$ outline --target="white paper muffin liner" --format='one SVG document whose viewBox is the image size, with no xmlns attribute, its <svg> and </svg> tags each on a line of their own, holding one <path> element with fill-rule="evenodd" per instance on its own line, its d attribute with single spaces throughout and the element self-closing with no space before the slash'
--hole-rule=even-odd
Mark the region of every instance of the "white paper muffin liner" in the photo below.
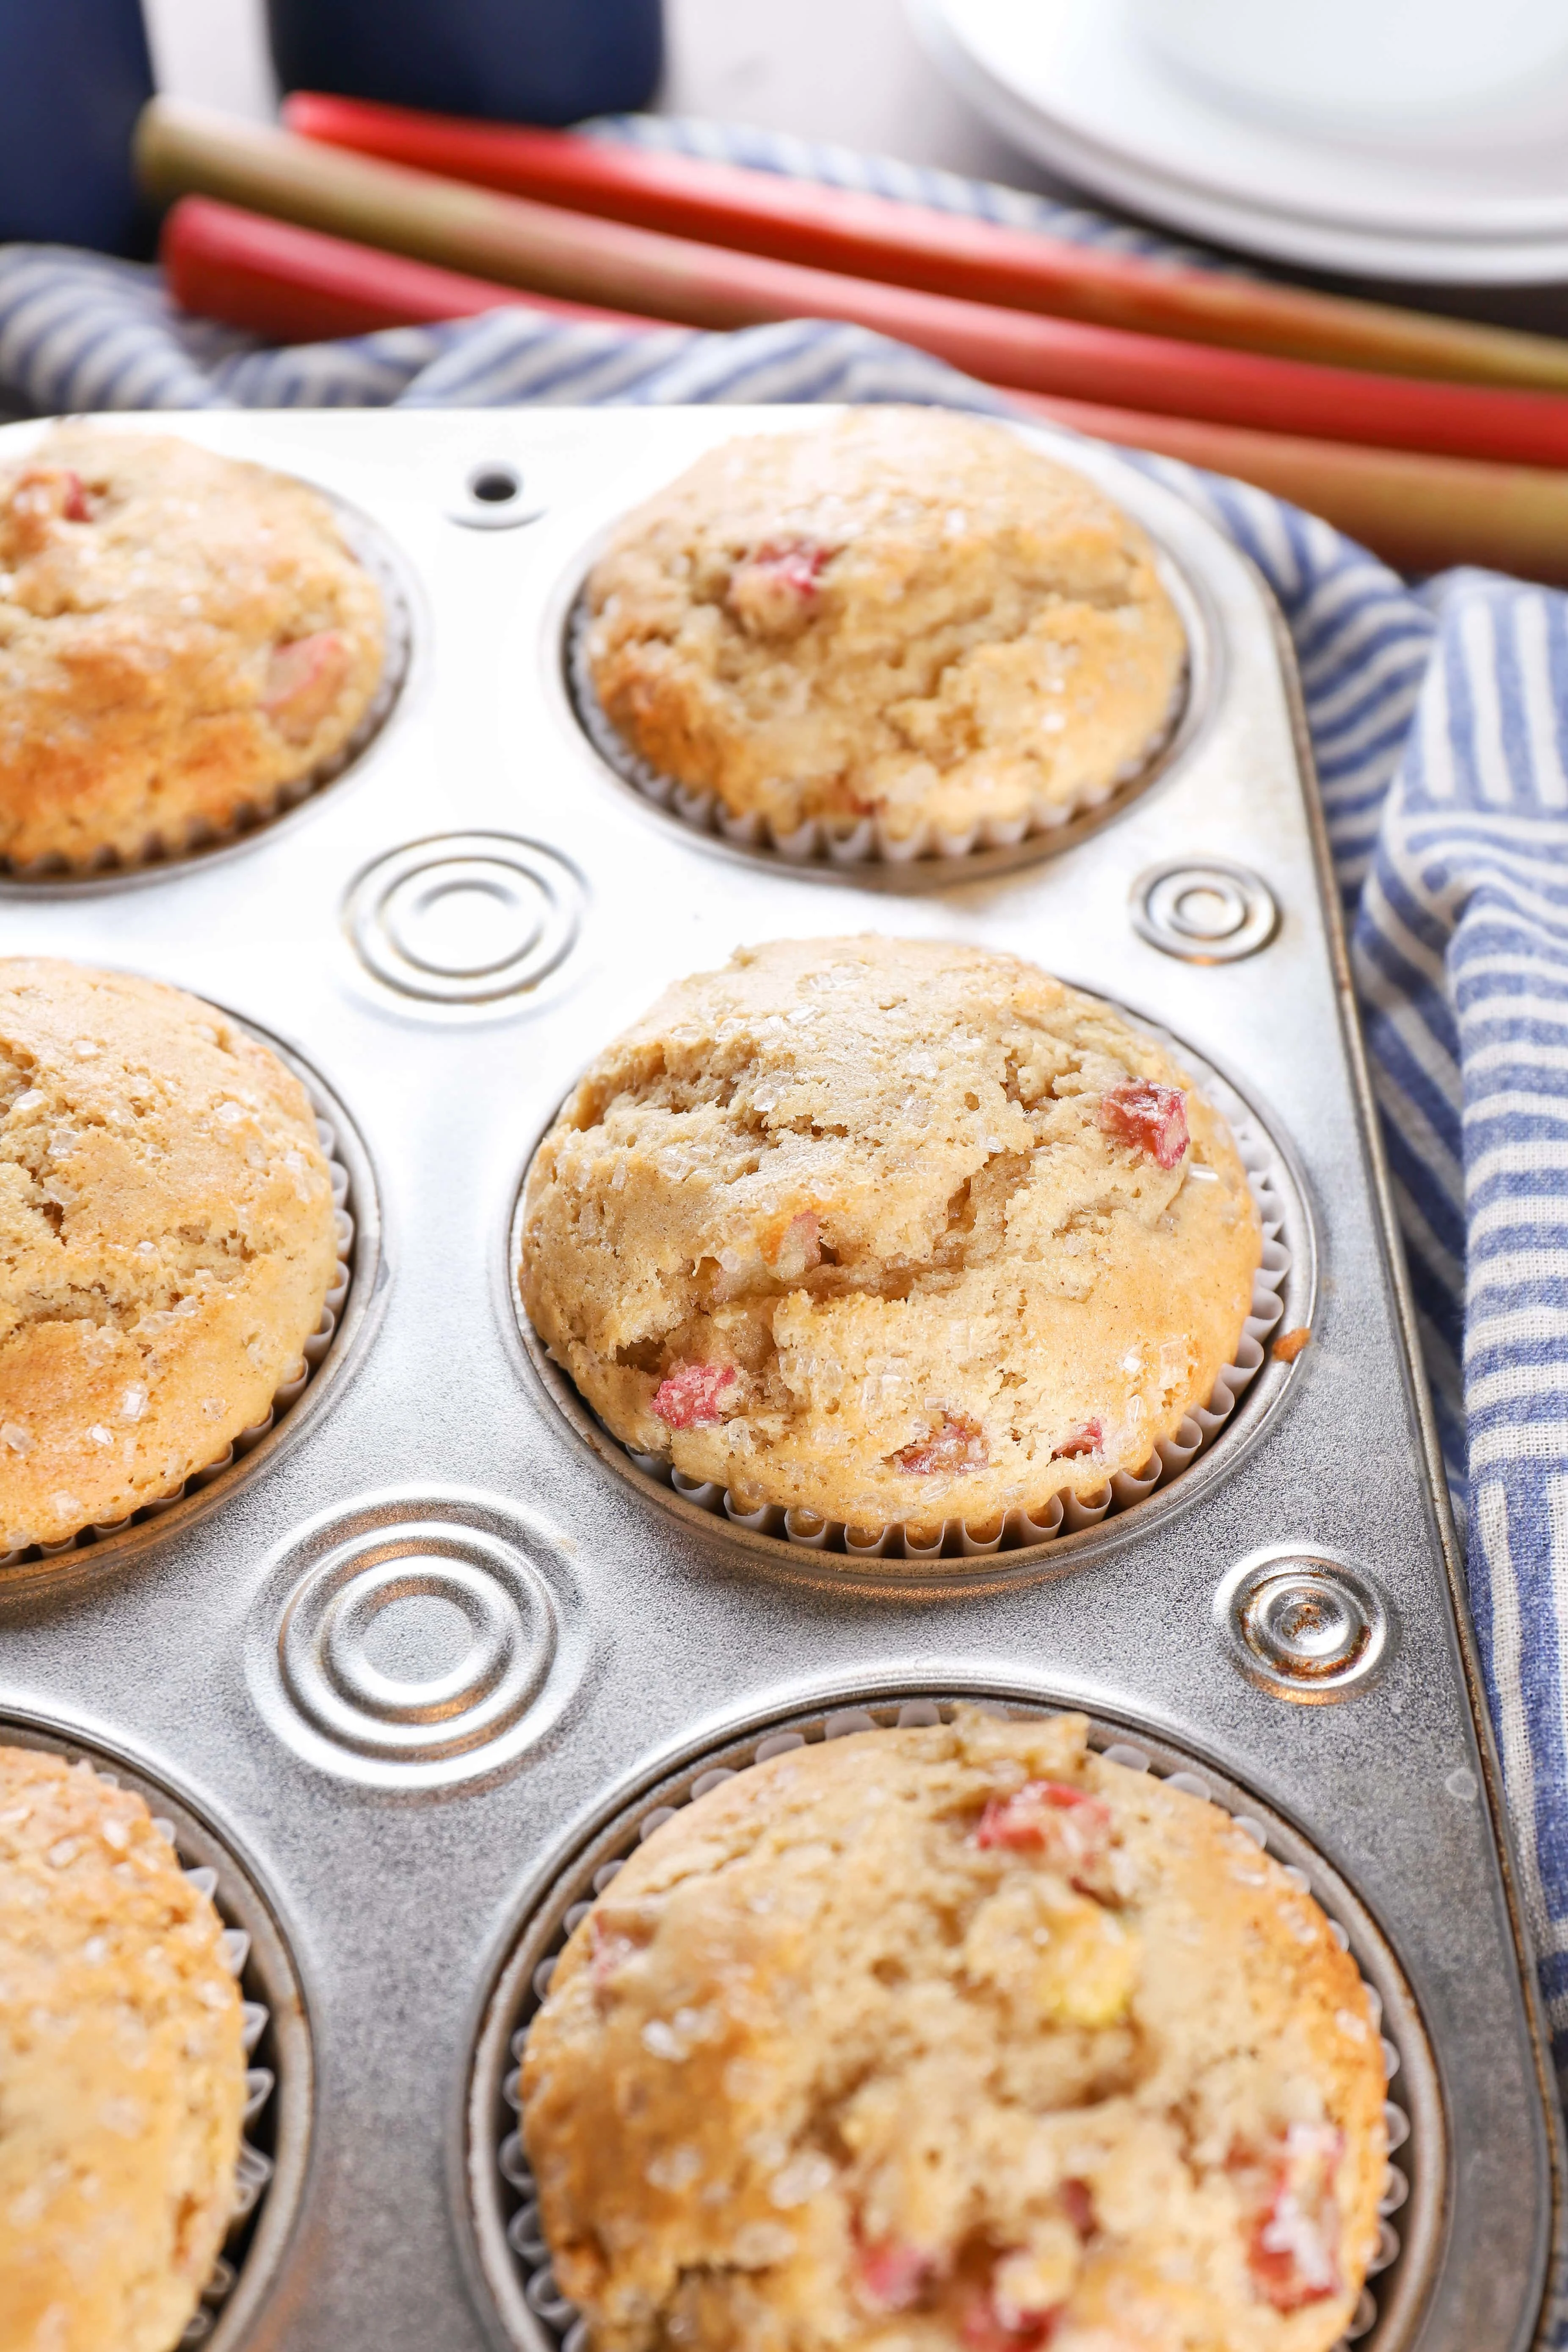
<svg viewBox="0 0 1568 2352">
<path fill-rule="evenodd" d="M 413 619 L 403 577 L 387 543 L 369 521 L 326 490 L 317 490 L 332 507 L 350 552 L 375 582 L 383 599 L 384 645 L 382 669 L 374 693 L 352 734 L 329 760 L 240 804 L 227 824 L 219 826 L 195 815 L 176 829 L 151 828 L 133 856 L 109 846 L 76 863 L 57 852 L 19 865 L 0 855 L 0 880 L 52 885 L 73 881 L 103 881 L 172 866 L 226 847 L 262 829 L 338 779 L 361 758 L 385 724 L 395 705 L 406 674 L 412 641 Z"/>
<path fill-rule="evenodd" d="M 154 1518 L 212 1483 L 251 1451 L 300 1400 L 332 1345 L 353 1278 L 354 1221 L 349 1206 L 350 1179 L 348 1169 L 336 1155 L 337 1140 L 331 1123 L 316 1110 L 315 1124 L 320 1145 L 328 1160 L 334 1206 L 337 1265 L 315 1331 L 305 1340 L 300 1357 L 276 1390 L 265 1417 L 239 1432 L 219 1457 L 191 1474 L 185 1480 L 117 1521 L 93 1523 L 58 1542 L 20 1547 L 0 1553 L 0 1570 L 78 1552 Z"/>
<path fill-rule="evenodd" d="M 1087 1529 L 1137 1505 L 1184 1471 L 1219 1438 L 1265 1361 L 1265 1343 L 1284 1311 L 1280 1294 L 1293 1264 L 1284 1238 L 1287 1213 L 1276 1182 L 1277 1152 L 1256 1123 L 1228 1108 L 1228 1123 L 1260 1213 L 1264 1249 L 1235 1360 L 1218 1373 L 1205 1405 L 1194 1406 L 1170 1437 L 1161 1439 L 1140 1471 L 1117 1471 L 1100 1488 L 1083 1496 L 1061 1489 L 1036 1512 L 1015 1507 L 999 1521 L 948 1518 L 935 1536 L 921 1539 L 900 1522 L 868 1532 L 810 1511 L 773 1505 L 744 1510 L 727 1488 L 716 1482 L 690 1480 L 660 1454 L 638 1453 L 620 1440 L 587 1402 L 554 1358 L 549 1359 L 556 1376 L 642 1475 L 710 1515 L 801 1550 L 841 1555 L 849 1562 L 898 1558 L 917 1565 L 945 1559 L 980 1559 L 1042 1545 Z M 543 1353 L 543 1343 L 531 1329 L 518 1292 L 517 1309 L 527 1344 Z M 1193 1058 L 1186 1049 L 1173 1042 L 1177 1057 Z"/>
<path fill-rule="evenodd" d="M 236 2284 L 251 2225 L 274 2174 L 273 2159 L 243 2135 L 258 2121 L 274 2094 L 277 2077 L 269 2066 L 254 2065 L 247 2067 L 241 2143 L 236 2171 L 234 2204 L 225 2247 L 203 2289 L 198 2306 L 177 2341 L 182 2347 L 201 2345 L 213 2334 L 222 2305 Z M 242 1985 L 244 2046 L 247 2058 L 255 2055 L 271 2022 L 268 2003 L 248 1994 L 260 1989 L 245 1984 L 251 1939 L 244 1928 L 229 1924 L 224 1929 L 225 1964 Z M 210 1866 L 186 1867 L 184 1874 L 212 1899 L 221 1916 L 228 1916 L 219 1872 Z M 153 1826 L 172 1844 L 178 1845 L 175 1825 L 166 1818 L 153 1815 Z M 113 1784 L 114 1775 L 100 1772 L 99 1777 Z"/>
<path fill-rule="evenodd" d="M 894 832 L 881 815 L 842 820 L 811 816 L 793 830 L 782 829 L 762 813 L 733 814 L 713 789 L 689 788 L 654 768 L 626 741 L 604 710 L 593 681 L 588 655 L 590 616 L 585 592 L 575 600 L 568 622 L 567 664 L 570 692 L 581 723 L 595 748 L 615 772 L 649 801 L 700 833 L 713 834 L 737 847 L 773 853 L 790 865 L 826 864 L 842 867 L 878 863 L 903 866 L 931 858 L 957 862 L 978 851 L 1014 848 L 1030 837 L 1055 834 L 1079 817 L 1101 807 L 1151 775 L 1173 739 L 1187 709 L 1192 679 L 1191 654 L 1184 662 L 1166 716 L 1135 758 L 1122 763 L 1111 777 L 1060 803 L 1037 803 L 1025 814 L 1005 820 L 984 818 L 956 835 L 944 832 L 927 817 L 908 833 Z"/>
<path fill-rule="evenodd" d="M 524 1989 L 508 2045 L 513 2064 L 500 2084 L 501 2097 L 514 2116 L 521 2113 L 521 2067 L 530 2026 L 545 1997 L 560 1950 L 635 1849 L 684 1804 L 734 1777 L 737 1770 L 820 1738 L 825 1740 L 880 1728 L 931 1726 L 952 1716 L 954 1701 L 916 1698 L 865 1706 L 841 1705 L 799 1728 L 773 1729 L 744 1744 L 737 1760 L 735 1743 L 723 1741 L 724 1765 L 692 1771 L 678 1792 L 657 1791 L 627 1817 L 620 1838 L 622 1855 L 600 1863 L 560 1918 Z M 509 2128 L 494 2151 L 502 2193 L 511 2206 L 505 2239 L 516 2263 L 528 2309 L 560 2352 L 588 2352 L 588 2325 L 559 2290 L 542 2229 L 536 2187 L 519 2128 Z M 1370 2336 L 1381 2317 L 1376 2282 L 1401 2255 L 1401 2238 L 1392 2221 L 1411 2195 L 1410 2171 L 1391 2159 L 1411 2140 L 1411 2120 L 1404 2107 L 1390 2098 L 1384 2106 L 1390 2159 L 1380 2205 L 1379 2242 L 1351 2324 L 1339 2342 L 1346 2346 Z M 1218 1798 L 1204 1768 L 1169 1769 L 1134 1741 L 1104 1738 L 1091 1730 L 1090 1746 L 1111 1761 L 1139 1772 L 1152 1769 L 1173 1787 L 1228 1810 L 1237 1827 L 1262 1850 L 1268 1851 L 1271 1833 L 1266 1822 Z M 1286 1875 L 1322 1908 L 1340 1948 L 1350 1952 L 1352 1939 L 1330 1897 L 1298 1864 L 1283 1861 Z M 1058 1712 L 1045 1703 L 1027 1705 L 969 1699 L 985 1711 L 1009 1719 Z M 1384 2032 L 1382 2043 L 1385 2077 L 1391 2083 L 1402 2065 L 1402 2053 Z M 1384 2026 L 1384 2002 L 1363 1970 L 1363 1980 L 1375 2022 Z M 573 1891 L 570 1876 L 540 1902 L 534 1916 Z"/>
</svg>

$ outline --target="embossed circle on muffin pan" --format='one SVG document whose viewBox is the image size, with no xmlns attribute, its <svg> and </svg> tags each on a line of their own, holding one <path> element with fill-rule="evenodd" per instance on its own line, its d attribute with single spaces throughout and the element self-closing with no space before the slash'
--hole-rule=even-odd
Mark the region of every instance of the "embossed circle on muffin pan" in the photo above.
<svg viewBox="0 0 1568 2352">
<path fill-rule="evenodd" d="M 537 1512 L 485 1491 L 424 1485 L 380 1490 L 332 1507 L 294 1529 L 273 1549 L 254 1589 L 244 1649 L 252 1696 L 271 1731 L 317 1769 L 367 1787 L 403 1793 L 447 1790 L 506 1770 L 556 1726 L 588 1667 L 592 1648 L 570 1545 Z"/>
<path fill-rule="evenodd" d="M 629 1853 L 678 1809 L 744 1768 L 794 1747 L 864 1731 L 947 1720 L 958 1701 L 979 1699 L 1001 1716 L 1031 1717 L 1059 1711 L 1048 1698 L 976 1685 L 938 1690 L 902 1675 L 804 1709 L 771 1711 L 691 1747 L 673 1762 L 609 1794 L 581 1838 L 549 1860 L 528 1886 L 487 1989 L 469 2078 L 465 2149 L 471 2263 L 492 2301 L 503 2339 L 518 2352 L 586 2352 L 587 2326 L 555 2283 L 519 2124 L 518 2073 L 530 2024 L 547 1991 L 556 1955 Z M 1354 1958 L 1383 2028 L 1390 2160 L 1382 2200 L 1379 2244 L 1346 2341 L 1368 2352 L 1402 2352 L 1414 2340 L 1443 2236 L 1447 2142 L 1437 2069 L 1418 2009 L 1397 1958 L 1354 1891 L 1289 1821 L 1223 1773 L 1139 1725 L 1091 1715 L 1089 1746 L 1132 1770 L 1146 1770 L 1225 1810 L 1327 1913 L 1334 1937 Z"/>
<path fill-rule="evenodd" d="M 333 509 L 351 552 L 375 582 L 383 596 L 385 638 L 382 673 L 374 695 L 353 734 L 335 755 L 255 803 L 247 803 L 237 817 L 223 829 L 194 819 L 183 842 L 172 843 L 150 834 L 140 859 L 129 862 L 110 852 L 77 866 L 57 855 L 19 866 L 0 856 L 0 895 L 80 897 L 105 893 L 201 871 L 246 849 L 310 804 L 323 790 L 358 768 L 387 727 L 401 699 L 412 656 L 419 592 L 401 553 L 371 520 L 330 489 L 310 484 Z"/>
<path fill-rule="evenodd" d="M 1297 1357 L 1282 1360 L 1268 1350 L 1273 1331 L 1310 1329 L 1316 1297 L 1316 1250 L 1305 1191 L 1290 1155 L 1231 1082 L 1202 1055 L 1152 1021 L 1115 1005 L 1133 1027 L 1155 1038 L 1191 1076 L 1229 1124 L 1263 1220 L 1264 1251 L 1236 1361 L 1219 1375 L 1206 1408 L 1195 1408 L 1137 1475 L 1119 1471 L 1091 1496 L 1055 1496 L 1037 1516 L 1011 1510 L 1003 1523 L 948 1520 L 936 1541 L 922 1547 L 897 1525 L 869 1535 L 811 1513 L 770 1507 L 744 1512 L 718 1483 L 689 1481 L 658 1455 L 637 1454 L 611 1433 L 535 1331 L 523 1306 L 519 1275 L 526 1168 L 514 1202 L 507 1244 L 508 1292 L 521 1348 L 538 1386 L 576 1434 L 610 1469 L 697 1532 L 742 1547 L 751 1560 L 798 1581 L 871 1591 L 983 1590 L 988 1585 L 1066 1572 L 1120 1535 L 1126 1517 L 1183 1507 L 1234 1469 L 1290 1385 Z"/>
<path fill-rule="evenodd" d="M 329 1405 L 357 1365 L 371 1335 L 384 1282 L 379 1192 L 368 1152 L 343 1104 L 310 1065 L 261 1026 L 230 1013 L 238 1027 L 275 1054 L 304 1087 L 315 1114 L 318 1138 L 331 1165 L 339 1258 L 317 1330 L 307 1339 L 299 1366 L 279 1388 L 263 1420 L 238 1433 L 222 1457 L 120 1522 L 91 1526 L 57 1545 L 34 1545 L 0 1554 L 0 1599 L 17 1588 L 32 1591 L 40 1582 L 68 1580 L 106 1570 L 189 1526 L 222 1503 L 238 1485 L 298 1441 L 312 1419 Z"/>
<path fill-rule="evenodd" d="M 493 831 L 433 835 L 385 853 L 358 874 L 344 900 L 344 924 L 355 950 L 371 977 L 422 1006 L 448 1012 L 511 1007 L 517 1000 L 535 997 L 573 952 L 580 929 L 589 886 L 571 861 L 542 843 Z"/>
<path fill-rule="evenodd" d="M 1200 964 L 1229 963 L 1256 954 L 1274 939 L 1279 921 L 1279 905 L 1261 876 L 1227 859 L 1184 857 L 1164 862 L 1136 877 L 1128 901 L 1133 928 L 1149 944 L 1175 958 Z"/>
<path fill-rule="evenodd" d="M 1113 820 L 1185 757 L 1204 730 L 1215 700 L 1221 643 L 1205 592 L 1163 548 L 1156 547 L 1158 574 L 1180 616 L 1188 652 L 1183 680 L 1161 732 L 1138 760 L 1093 794 L 1086 793 L 1059 815 L 1041 811 L 1005 824 L 981 824 L 959 835 L 943 835 L 929 824 L 900 840 L 870 816 L 843 823 L 811 817 L 794 833 L 779 835 L 757 815 L 733 816 L 712 790 L 689 789 L 655 769 L 622 738 L 600 703 L 588 669 L 586 573 L 575 583 L 563 622 L 562 656 L 568 702 L 585 737 L 614 776 L 712 851 L 759 862 L 773 873 L 798 874 L 811 880 L 905 892 L 937 888 L 1011 870 L 1073 846 Z"/>
<path fill-rule="evenodd" d="M 222 2252 L 178 2347 L 228 2352 L 245 2340 L 289 2244 L 304 2187 L 313 2111 L 313 2052 L 303 1989 L 276 1909 L 224 1833 L 195 1805 L 132 1757 L 44 1716 L 9 1711 L 0 1716 L 0 1744 L 58 1754 L 71 1764 L 86 1760 L 105 1781 L 132 1790 L 148 1803 L 155 1826 L 174 1848 L 188 1877 L 210 1895 L 225 1925 L 226 1955 L 243 1995 L 247 2092 L 234 2214 Z"/>
</svg>

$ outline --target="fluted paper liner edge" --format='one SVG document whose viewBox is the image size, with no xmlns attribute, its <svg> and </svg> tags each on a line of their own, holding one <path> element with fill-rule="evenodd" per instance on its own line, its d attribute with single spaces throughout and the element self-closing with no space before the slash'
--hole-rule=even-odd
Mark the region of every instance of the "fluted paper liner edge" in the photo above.
<svg viewBox="0 0 1568 2352">
<path fill-rule="evenodd" d="M 626 742 L 604 709 L 592 677 L 587 647 L 590 616 L 584 593 L 579 593 L 568 619 L 567 670 L 571 698 L 588 740 L 614 772 L 645 798 L 700 834 L 714 835 L 738 847 L 773 854 L 790 866 L 907 865 L 931 858 L 957 864 L 977 851 L 1008 848 L 1059 831 L 1078 817 L 1104 807 L 1145 777 L 1171 744 L 1185 715 L 1192 689 L 1193 669 L 1190 647 L 1165 716 L 1137 754 L 1100 784 L 1085 787 L 1062 803 L 1035 803 L 1023 816 L 1005 820 L 982 819 L 958 835 L 943 834 L 926 817 L 907 834 L 895 834 L 881 816 L 864 816 L 847 823 L 812 815 L 792 831 L 781 831 L 759 812 L 733 814 L 714 789 L 689 788 L 656 769 Z"/>
</svg>

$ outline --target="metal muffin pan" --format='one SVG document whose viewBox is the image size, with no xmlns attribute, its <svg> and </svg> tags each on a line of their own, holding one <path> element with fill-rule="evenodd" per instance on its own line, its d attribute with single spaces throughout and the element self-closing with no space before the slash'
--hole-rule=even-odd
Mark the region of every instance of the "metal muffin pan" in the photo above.
<svg viewBox="0 0 1568 2352">
<path fill-rule="evenodd" d="M 6 889 L 5 948 L 128 966 L 193 988 L 288 1041 L 342 1101 L 374 1167 L 384 1226 L 374 1329 L 268 1468 L 164 1518 L 107 1573 L 39 1583 L 0 1578 L 0 1710 L 72 1724 L 194 1789 L 278 1903 L 310 2001 L 315 2074 L 311 2168 L 290 2247 L 241 2339 L 256 2352 L 473 2352 L 510 2339 L 472 2250 L 466 2105 L 489 1996 L 543 1885 L 632 1792 L 752 1723 L 905 1691 L 1074 1705 L 1229 1783 L 1356 1897 L 1397 1966 L 1435 2059 L 1447 2188 L 1399 2338 L 1424 2352 L 1521 2352 L 1536 2333 L 1555 2229 L 1560 2125 L 1502 1836 L 1497 1777 L 1391 1213 L 1288 647 L 1248 562 L 1173 493 L 1102 450 L 1041 435 L 1139 516 L 1208 613 L 1214 660 L 1184 749 L 1092 832 L 1008 866 L 798 871 L 675 823 L 609 772 L 581 732 L 564 683 L 564 622 L 594 548 L 623 510 L 726 435 L 815 425 L 818 411 L 542 411 L 219 414 L 129 420 L 305 475 L 366 514 L 416 582 L 415 648 L 395 725 L 289 822 L 154 886 Z M 510 1225 L 527 1156 L 583 1064 L 674 977 L 721 962 L 738 941 L 861 929 L 994 944 L 1151 1016 L 1229 1079 L 1289 1159 L 1317 1244 L 1312 1341 L 1249 1432 L 1142 1504 L 1057 1548 L 1070 1572 L 1016 1580 L 955 1575 L 923 1591 L 768 1576 L 722 1518 L 674 1513 L 584 1444 L 534 1380 L 512 1305 Z M 470 529 L 475 472 L 508 466 L 521 480 L 516 528 Z M 1248 957 L 1208 959 L 1232 913 L 1218 872 L 1240 904 L 1279 910 Z M 1134 925 L 1157 872 L 1182 919 L 1155 943 Z M 488 1702 L 503 1652 L 511 1697 Z"/>
</svg>

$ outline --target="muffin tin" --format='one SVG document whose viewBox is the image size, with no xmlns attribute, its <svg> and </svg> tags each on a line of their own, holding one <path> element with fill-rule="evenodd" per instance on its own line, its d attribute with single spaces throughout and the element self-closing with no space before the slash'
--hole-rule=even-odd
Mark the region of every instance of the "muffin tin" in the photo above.
<svg viewBox="0 0 1568 2352">
<path fill-rule="evenodd" d="M 1103 451 L 1041 435 L 1139 516 L 1204 618 L 1205 652 L 1179 740 L 1158 775 L 1093 823 L 961 860 L 805 868 L 681 823 L 633 793 L 584 736 L 566 679 L 566 625 L 594 550 L 621 512 L 728 434 L 813 425 L 819 411 L 229 412 L 132 421 L 303 475 L 369 519 L 408 580 L 413 637 L 398 706 L 356 764 L 283 824 L 152 877 L 0 879 L 5 948 L 122 965 L 193 988 L 286 1042 L 338 1106 L 358 1241 L 344 1322 L 323 1368 L 273 1435 L 198 1496 L 112 1541 L 0 1572 L 5 1722 L 135 1762 L 260 1890 L 310 2024 L 279 2084 L 309 2109 L 309 2168 L 284 2199 L 281 2163 L 214 2337 L 228 2352 L 546 2350 L 573 2323 L 506 2250 L 504 2059 L 538 1959 L 641 1806 L 761 1735 L 977 1692 L 1001 1705 L 1086 1706 L 1098 1728 L 1244 1811 L 1314 1884 L 1384 2000 L 1410 2135 L 1398 2256 L 1373 2281 L 1373 2352 L 1518 2352 L 1535 2336 L 1556 2233 L 1556 2101 L 1497 1811 L 1497 1779 L 1396 1244 L 1289 653 L 1277 615 L 1247 562 L 1173 494 Z M 1026 1556 L 945 1557 L 937 1575 L 794 1548 L 658 1488 L 541 1386 L 513 1307 L 510 1223 L 527 1157 L 583 1063 L 675 976 L 721 963 L 738 941 L 863 929 L 961 938 L 1023 953 L 1162 1027 L 1237 1090 L 1289 1190 L 1289 1286 L 1314 1336 L 1293 1365 L 1267 1361 L 1222 1437 L 1152 1495 Z M 471 528 L 479 477 L 513 479 L 515 527 Z"/>
</svg>

